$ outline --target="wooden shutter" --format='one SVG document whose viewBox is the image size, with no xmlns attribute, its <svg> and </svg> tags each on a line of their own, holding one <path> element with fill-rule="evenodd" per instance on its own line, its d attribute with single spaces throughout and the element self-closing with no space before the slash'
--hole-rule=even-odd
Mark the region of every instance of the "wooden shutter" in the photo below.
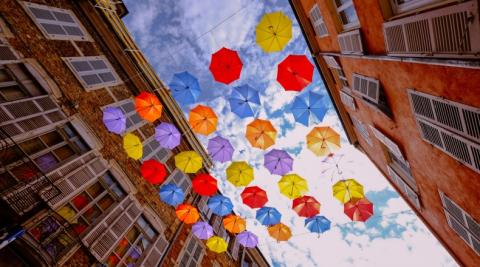
<svg viewBox="0 0 480 267">
<path fill-rule="evenodd" d="M 390 152 L 396 156 L 397 156 L 397 158 L 401 160 L 406 164 L 408 165 L 401 151 L 395 142 L 394 142 L 389 138 L 386 136 L 381 132 L 375 128 L 371 126 L 370 127 L 371 129 L 374 134 L 378 140 L 384 144 Z"/>
<path fill-rule="evenodd" d="M 480 224 L 473 219 L 469 213 L 464 210 L 456 203 L 452 200 L 443 192 L 439 191 L 440 196 L 444 209 L 452 216 L 465 228 L 473 235 L 478 239 L 480 239 Z"/>
<path fill-rule="evenodd" d="M 356 109 L 355 102 L 354 98 L 345 92 L 341 90 L 340 93 L 340 97 L 343 104 L 351 109 L 355 111 Z"/>
<path fill-rule="evenodd" d="M 192 187 L 190 177 L 182 172 L 178 169 L 175 169 L 170 175 L 167 179 L 167 183 L 173 182 L 173 183 L 182 188 L 186 195 L 190 191 L 191 185 Z"/>
<path fill-rule="evenodd" d="M 372 146 L 372 142 L 367 129 L 363 123 L 355 118 L 356 117 L 351 117 L 352 121 L 354 126 L 366 142 L 371 146 Z"/>
<path fill-rule="evenodd" d="M 379 80 L 369 77 L 354 73 L 353 72 L 352 78 L 353 76 L 353 85 L 352 89 L 359 94 L 377 104 L 379 103 L 380 85 Z"/>
<path fill-rule="evenodd" d="M 163 234 L 159 234 L 159 235 L 156 240 L 150 247 L 145 257 L 141 263 L 141 266 L 156 266 L 158 265 L 163 254 L 165 253 L 168 246 L 168 242 L 164 236 Z"/>
<path fill-rule="evenodd" d="M 337 36 L 340 47 L 341 53 L 344 54 L 363 54 L 364 52 L 363 48 L 361 35 L 360 30 L 356 29 L 358 30 L 354 30 L 342 33 Z"/>
<path fill-rule="evenodd" d="M 143 157 L 142 161 L 150 159 L 154 159 L 165 164 L 168 160 L 172 155 L 172 154 L 171 150 L 161 147 L 157 140 L 156 140 L 154 136 L 149 137 L 144 143 L 143 148 L 143 153 L 144 157 Z"/>
<path fill-rule="evenodd" d="M 392 181 L 393 181 L 402 192 L 417 209 L 421 209 L 419 198 L 417 194 L 414 190 L 414 189 L 410 188 L 409 184 L 406 183 L 401 176 L 397 174 L 395 170 L 394 170 L 389 166 L 387 166 L 387 169 Z"/>
<path fill-rule="evenodd" d="M 90 89 L 90 90 L 102 88 L 103 87 L 116 85 L 121 82 L 119 77 L 111 65 L 108 61 L 104 56 L 93 56 L 91 57 L 72 57 L 64 58 L 70 68 L 85 89 Z"/>
<path fill-rule="evenodd" d="M 339 69 L 341 69 L 340 65 L 337 63 L 336 59 L 332 56 L 325 56 L 327 55 L 323 56 L 323 57 L 327 64 L 330 68 Z"/>
<path fill-rule="evenodd" d="M 328 31 L 325 23 L 324 22 L 323 18 L 321 15 L 319 7 L 315 4 L 309 13 L 309 17 L 313 26 L 314 29 L 317 36 L 321 37 L 328 36 Z"/>
</svg>

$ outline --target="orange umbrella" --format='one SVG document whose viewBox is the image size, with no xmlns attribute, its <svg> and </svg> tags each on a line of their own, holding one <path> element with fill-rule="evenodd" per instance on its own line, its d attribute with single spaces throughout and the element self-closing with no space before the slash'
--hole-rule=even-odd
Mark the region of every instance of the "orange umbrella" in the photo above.
<svg viewBox="0 0 480 267">
<path fill-rule="evenodd" d="M 288 241 L 292 235 L 289 227 L 282 223 L 279 223 L 272 226 L 268 227 L 268 231 L 271 237 L 272 237 L 278 241 L 278 242 L 283 241 Z"/>
<path fill-rule="evenodd" d="M 194 207 L 188 204 L 182 204 L 178 206 L 176 210 L 176 214 L 179 219 L 186 224 L 192 224 L 198 221 L 199 217 L 199 215 L 198 210 Z"/>
<path fill-rule="evenodd" d="M 223 219 L 223 222 L 225 229 L 232 233 L 237 234 L 241 232 L 245 231 L 246 227 L 246 221 L 242 218 L 241 217 L 236 215 L 230 214 Z"/>
<path fill-rule="evenodd" d="M 153 94 L 143 91 L 135 98 L 135 106 L 136 110 L 140 117 L 150 122 L 154 122 L 156 120 L 161 117 L 162 111 L 162 105 L 157 97 Z"/>
<path fill-rule="evenodd" d="M 326 126 L 322 127 L 317 127 L 313 128 L 307 136 L 307 146 L 315 155 L 320 156 L 326 156 L 340 148 L 340 135 L 334 130 L 331 127 Z"/>
<path fill-rule="evenodd" d="M 245 135 L 247 139 L 253 147 L 256 147 L 264 150 L 273 145 L 275 142 L 277 131 L 273 126 L 270 121 L 266 120 L 259 119 L 255 119 L 255 120 L 248 124 L 246 131 L 246 135 Z"/>
<path fill-rule="evenodd" d="M 198 105 L 190 111 L 189 118 L 189 123 L 193 131 L 200 134 L 207 136 L 216 130 L 218 120 L 217 116 L 213 110 L 209 106 Z"/>
</svg>

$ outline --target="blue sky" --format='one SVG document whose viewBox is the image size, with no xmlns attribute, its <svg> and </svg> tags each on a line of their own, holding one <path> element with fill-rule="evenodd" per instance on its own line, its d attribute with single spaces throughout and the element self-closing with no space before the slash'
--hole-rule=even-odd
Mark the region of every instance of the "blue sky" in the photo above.
<svg viewBox="0 0 480 267">
<path fill-rule="evenodd" d="M 260 239 L 259 246 L 269 261 L 275 266 L 457 266 L 453 260 L 368 159 L 361 153 L 347 143 L 346 138 L 319 76 L 315 71 L 313 82 L 303 92 L 313 91 L 322 94 L 327 114 L 320 125 L 330 125 L 342 134 L 343 148 L 337 153 L 341 174 L 335 169 L 332 161 L 316 157 L 305 147 L 305 137 L 311 128 L 295 123 L 287 109 L 297 93 L 284 91 L 276 81 L 276 65 L 289 54 L 305 54 L 310 58 L 309 51 L 287 0 L 254 1 L 250 0 L 162 0 L 125 0 L 130 13 L 124 20 L 140 47 L 165 83 L 170 81 L 174 73 L 188 71 L 198 77 L 202 90 L 199 103 L 211 106 L 220 118 L 217 132 L 208 137 L 213 137 L 218 134 L 230 139 L 235 148 L 234 160 L 245 160 L 255 167 L 255 180 L 251 183 L 267 190 L 270 200 L 267 205 L 277 207 L 282 213 L 282 222 L 292 227 L 293 236 L 289 242 L 278 243 L 269 237 L 267 230 L 254 219 L 255 211 L 242 204 L 239 196 L 242 189 L 235 188 L 225 180 L 225 169 L 229 163 L 214 165 L 213 174 L 218 178 L 222 192 L 231 198 L 235 205 L 235 211 L 247 219 L 247 228 L 257 234 Z M 309 195 L 315 196 L 322 204 L 321 213 L 333 222 L 332 230 L 319 237 L 315 234 L 309 234 L 303 225 L 304 221 L 291 210 L 291 202 L 278 192 L 277 183 L 280 177 L 269 174 L 263 166 L 263 151 L 250 146 L 244 137 L 245 127 L 253 118 L 240 119 L 230 111 L 227 99 L 233 86 L 248 84 L 260 91 L 262 104 L 258 117 L 270 120 L 279 131 L 275 148 L 285 149 L 295 157 L 294 171 L 307 179 L 310 187 Z M 375 215 L 366 223 L 352 223 L 343 213 L 343 206 L 331 196 L 331 186 L 337 179 L 354 178 L 365 186 L 366 196 L 375 204 Z M 281 10 L 293 20 L 293 38 L 282 52 L 265 54 L 255 43 L 255 27 L 263 13 Z M 241 78 L 228 86 L 215 82 L 208 68 L 211 54 L 224 46 L 238 51 L 244 65 Z M 200 135 L 199 140 L 206 146 L 208 139 Z M 183 107 L 186 116 L 193 105 Z"/>
</svg>

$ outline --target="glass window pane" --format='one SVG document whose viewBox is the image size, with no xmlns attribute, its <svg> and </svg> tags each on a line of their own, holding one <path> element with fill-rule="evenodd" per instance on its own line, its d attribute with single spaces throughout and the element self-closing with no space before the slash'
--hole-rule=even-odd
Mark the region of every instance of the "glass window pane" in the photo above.
<svg viewBox="0 0 480 267">
<path fill-rule="evenodd" d="M 27 154 L 31 155 L 39 152 L 46 148 L 46 146 L 41 142 L 39 138 L 35 138 L 22 142 L 20 145 L 20 146 L 24 152 L 25 151 Z"/>
<path fill-rule="evenodd" d="M 91 199 L 88 195 L 83 192 L 84 193 L 79 194 L 79 195 L 72 199 L 72 202 L 75 207 L 79 211 L 86 207 L 91 201 Z"/>
<path fill-rule="evenodd" d="M 70 222 L 76 222 L 76 220 L 74 219 L 77 215 L 77 213 L 70 204 L 67 204 L 57 210 L 57 213 L 66 220 Z"/>
<path fill-rule="evenodd" d="M 28 97 L 28 94 L 18 86 L 14 85 L 15 86 L 0 87 L 0 100 L 8 101 L 12 101 L 25 98 Z"/>
<path fill-rule="evenodd" d="M 126 239 L 131 242 L 129 243 L 134 243 L 134 242 L 140 234 L 140 231 L 135 227 L 133 227 L 127 232 Z"/>
<path fill-rule="evenodd" d="M 69 138 L 72 138 L 78 136 L 76 132 L 72 127 L 70 124 L 65 124 L 63 127 L 64 132 L 66 133 Z"/>
<path fill-rule="evenodd" d="M 77 220 L 77 223 L 72 223 L 73 230 L 76 235 L 80 235 L 81 234 L 87 229 L 88 225 L 86 221 L 82 218 L 80 216 Z"/>
<path fill-rule="evenodd" d="M 98 197 L 101 193 L 102 194 L 105 190 L 102 185 L 98 182 L 97 182 L 92 185 L 86 190 L 91 197 L 94 198 Z"/>
<path fill-rule="evenodd" d="M 148 247 L 150 244 L 150 243 L 147 239 L 143 238 L 141 238 L 141 239 L 138 246 L 143 250 L 141 251 L 145 251 Z"/>
<path fill-rule="evenodd" d="M 125 195 L 124 191 L 118 186 L 117 185 L 113 185 L 111 189 L 118 198 L 123 198 Z"/>
<path fill-rule="evenodd" d="M 111 196 L 107 194 L 103 198 L 99 200 L 98 204 L 103 211 L 107 210 L 114 202 L 114 200 Z"/>
<path fill-rule="evenodd" d="M 29 234 L 36 240 L 40 242 L 41 242 L 45 239 L 50 236 L 57 231 L 60 227 L 58 221 L 54 218 L 50 216 L 48 217 L 47 217 L 42 221 L 40 223 L 33 227 L 29 230 Z"/>
<path fill-rule="evenodd" d="M 22 159 L 24 157 L 24 153 L 17 147 L 19 146 L 13 146 L 1 151 L 1 153 L 0 162 L 5 166 L 18 161 Z"/>
<path fill-rule="evenodd" d="M 30 181 L 33 178 L 37 176 L 38 172 L 38 170 L 34 164 L 30 162 L 26 163 L 23 163 L 11 169 L 10 170 L 10 171 L 17 179 L 21 181 L 26 182 Z"/>
<path fill-rule="evenodd" d="M 340 17 L 344 25 L 357 22 L 358 20 L 356 13 L 356 12 L 353 6 L 351 6 L 346 9 L 340 12 Z"/>
<path fill-rule="evenodd" d="M 344 4 L 350 0 L 335 0 L 335 3 L 337 7 L 339 7 L 343 5 Z"/>
<path fill-rule="evenodd" d="M 102 178 L 105 183 L 110 187 L 111 185 L 115 183 L 113 178 L 111 174 L 109 173 L 111 172 L 106 172 L 103 176 Z"/>
<path fill-rule="evenodd" d="M 10 75 L 6 69 L 0 69 L 0 82 L 14 81 L 12 80 L 14 80 L 12 76 Z"/>
<path fill-rule="evenodd" d="M 85 211 L 83 215 L 87 222 L 91 224 L 95 222 L 95 221 L 102 213 L 97 206 L 93 206 L 91 207 Z"/>
<path fill-rule="evenodd" d="M 61 162 L 62 160 L 62 162 L 67 160 L 74 156 L 76 154 L 74 150 L 69 146 L 68 145 L 64 145 L 64 146 L 58 148 L 54 150 L 55 155 L 58 157 Z"/>
<path fill-rule="evenodd" d="M 107 260 L 106 264 L 110 267 L 116 266 L 119 262 L 120 260 L 113 252 L 107 259 Z"/>
<path fill-rule="evenodd" d="M 17 184 L 17 180 L 11 175 L 7 172 L 3 172 L 5 173 L 0 173 L 0 191 L 6 190 L 7 189 Z"/>
<path fill-rule="evenodd" d="M 135 246 L 129 253 L 128 257 L 125 260 L 125 264 L 126 262 L 127 266 L 133 266 L 140 257 L 142 253 L 142 249 L 137 246 Z"/>
<path fill-rule="evenodd" d="M 42 171 L 47 172 L 53 169 L 57 166 L 58 162 L 58 161 L 53 154 L 49 152 L 49 153 L 42 155 L 34 160 L 39 167 Z"/>
<path fill-rule="evenodd" d="M 127 251 L 130 247 L 130 244 L 126 238 L 124 238 L 120 240 L 117 246 L 114 251 L 120 258 L 124 256 Z"/>
<path fill-rule="evenodd" d="M 53 146 L 64 141 L 63 137 L 56 131 L 52 131 L 41 136 L 40 139 L 48 146 Z"/>
</svg>

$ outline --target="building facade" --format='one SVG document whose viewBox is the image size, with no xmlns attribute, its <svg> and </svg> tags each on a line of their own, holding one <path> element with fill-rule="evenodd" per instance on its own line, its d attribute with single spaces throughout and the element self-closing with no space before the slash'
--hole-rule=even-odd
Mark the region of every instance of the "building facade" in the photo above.
<svg viewBox="0 0 480 267">
<path fill-rule="evenodd" d="M 204 167 L 200 172 L 206 173 L 212 164 L 207 154 L 191 130 L 180 109 L 132 39 L 121 19 L 128 11 L 121 1 L 95 0 L 70 1 L 66 0 L 38 0 L 34 1 L 0 0 L 0 265 L 5 266 L 257 266 L 269 266 L 258 249 L 243 249 L 224 228 L 220 218 L 210 213 L 205 200 L 191 191 L 191 177 L 175 168 L 172 156 L 183 150 L 196 150 L 204 159 Z M 187 194 L 186 201 L 199 207 L 203 219 L 212 223 L 216 233 L 229 241 L 229 251 L 222 254 L 215 254 L 207 250 L 203 242 L 192 235 L 189 228 L 176 219 L 174 209 L 160 201 L 157 188 L 148 183 L 140 176 L 139 167 L 142 161 L 153 158 L 164 163 L 170 174 L 165 182 L 173 182 L 182 187 Z M 133 97 L 146 90 L 157 95 L 165 108 L 160 121 L 172 122 L 183 134 L 181 145 L 171 151 L 160 147 L 154 139 L 154 126 L 141 119 L 134 110 Z M 132 132 L 141 138 L 143 145 L 143 158 L 139 161 L 130 160 L 123 151 L 121 137 L 107 132 L 102 122 L 102 109 L 113 106 L 119 107 L 127 116 L 127 132 Z"/>
</svg>

